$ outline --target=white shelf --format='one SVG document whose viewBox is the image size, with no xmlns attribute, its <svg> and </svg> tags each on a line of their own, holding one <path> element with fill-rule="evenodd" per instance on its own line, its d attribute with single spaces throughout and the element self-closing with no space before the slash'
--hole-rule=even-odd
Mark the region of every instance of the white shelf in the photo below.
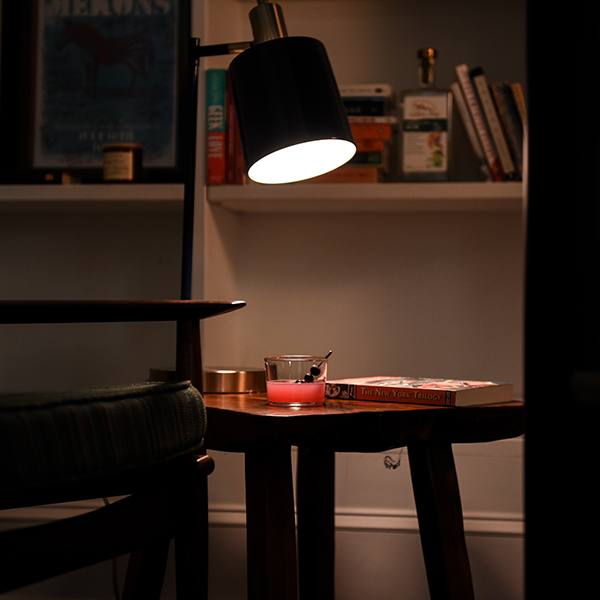
<svg viewBox="0 0 600 600">
<path fill-rule="evenodd" d="M 489 182 L 450 182 L 446 183 L 332 184 L 312 184 L 306 183 L 277 186 L 256 185 L 236 186 L 210 186 L 207 193 L 209 203 L 234 212 L 248 213 L 307 212 L 447 212 L 462 212 L 521 211 L 523 206 L 523 184 L 519 182 L 493 183 Z"/>
<path fill-rule="evenodd" d="M 163 210 L 182 207 L 183 195 L 183 184 L 74 184 L 70 185 L 52 184 L 40 184 L 38 185 L 0 185 L 0 210 L 25 210 L 52 209 L 87 210 L 101 207 L 120 210 L 128 210 L 138 208 Z"/>
<path fill-rule="evenodd" d="M 307 183 L 278 186 L 254 185 L 236 186 L 228 185 L 208 187 L 208 202 L 234 212 L 249 213 L 308 212 L 334 213 L 355 212 L 474 212 L 521 211 L 523 204 L 523 183 L 452 182 L 446 183 L 333 184 L 313 184 Z M 106 208 L 113 210 L 129 210 L 138 208 L 164 210 L 182 207 L 183 184 L 100 184 L 66 185 L 42 184 L 38 185 L 0 185 L 0 210 L 56 209 L 83 210 Z"/>
</svg>

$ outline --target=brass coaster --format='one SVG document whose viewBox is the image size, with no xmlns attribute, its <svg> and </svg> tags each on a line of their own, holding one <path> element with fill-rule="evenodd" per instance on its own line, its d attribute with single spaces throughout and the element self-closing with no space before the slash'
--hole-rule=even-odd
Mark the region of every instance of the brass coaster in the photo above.
<svg viewBox="0 0 600 600">
<path fill-rule="evenodd" d="M 203 375 L 203 385 L 205 393 L 216 393 L 218 394 L 237 393 L 266 392 L 266 382 L 264 369 L 230 368 L 223 367 L 219 368 L 213 368 L 209 367 L 204 370 Z M 149 380 L 170 382 L 176 380 L 176 373 L 174 368 L 154 368 L 150 369 Z"/>
<path fill-rule="evenodd" d="M 241 393 L 262 392 L 266 391 L 265 373 L 263 369 L 221 368 L 206 368 L 204 371 L 204 391 L 207 393 Z"/>
</svg>

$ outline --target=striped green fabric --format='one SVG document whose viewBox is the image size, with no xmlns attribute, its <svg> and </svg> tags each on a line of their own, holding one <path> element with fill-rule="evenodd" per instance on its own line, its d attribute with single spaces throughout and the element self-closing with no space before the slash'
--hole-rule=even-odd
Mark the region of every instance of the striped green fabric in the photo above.
<svg viewBox="0 0 600 600">
<path fill-rule="evenodd" d="M 143 466 L 152 466 L 194 451 L 201 447 L 206 427 L 206 414 L 203 400 L 199 392 L 187 381 L 166 383 L 147 383 L 128 386 L 61 392 L 0 395 L 0 491 L 35 489 L 44 485 L 122 473 Z"/>
</svg>

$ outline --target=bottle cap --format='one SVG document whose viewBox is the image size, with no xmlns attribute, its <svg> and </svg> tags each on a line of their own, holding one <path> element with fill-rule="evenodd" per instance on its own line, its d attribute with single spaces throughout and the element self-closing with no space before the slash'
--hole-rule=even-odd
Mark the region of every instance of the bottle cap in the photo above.
<svg viewBox="0 0 600 600">
<path fill-rule="evenodd" d="M 436 49 L 432 48 L 424 48 L 419 50 L 418 49 L 417 58 L 434 58 L 438 55 Z"/>
</svg>

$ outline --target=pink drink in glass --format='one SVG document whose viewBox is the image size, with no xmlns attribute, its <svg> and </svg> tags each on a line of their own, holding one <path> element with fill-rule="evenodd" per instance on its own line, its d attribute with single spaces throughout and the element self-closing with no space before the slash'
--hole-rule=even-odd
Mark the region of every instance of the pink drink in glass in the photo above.
<svg viewBox="0 0 600 600">
<path fill-rule="evenodd" d="M 305 382 L 297 382 L 293 380 L 275 380 L 273 381 L 267 381 L 267 394 L 269 403 L 284 404 L 289 406 L 300 405 L 307 405 L 320 404 L 324 403 L 325 387 L 325 381 Z"/>
</svg>

